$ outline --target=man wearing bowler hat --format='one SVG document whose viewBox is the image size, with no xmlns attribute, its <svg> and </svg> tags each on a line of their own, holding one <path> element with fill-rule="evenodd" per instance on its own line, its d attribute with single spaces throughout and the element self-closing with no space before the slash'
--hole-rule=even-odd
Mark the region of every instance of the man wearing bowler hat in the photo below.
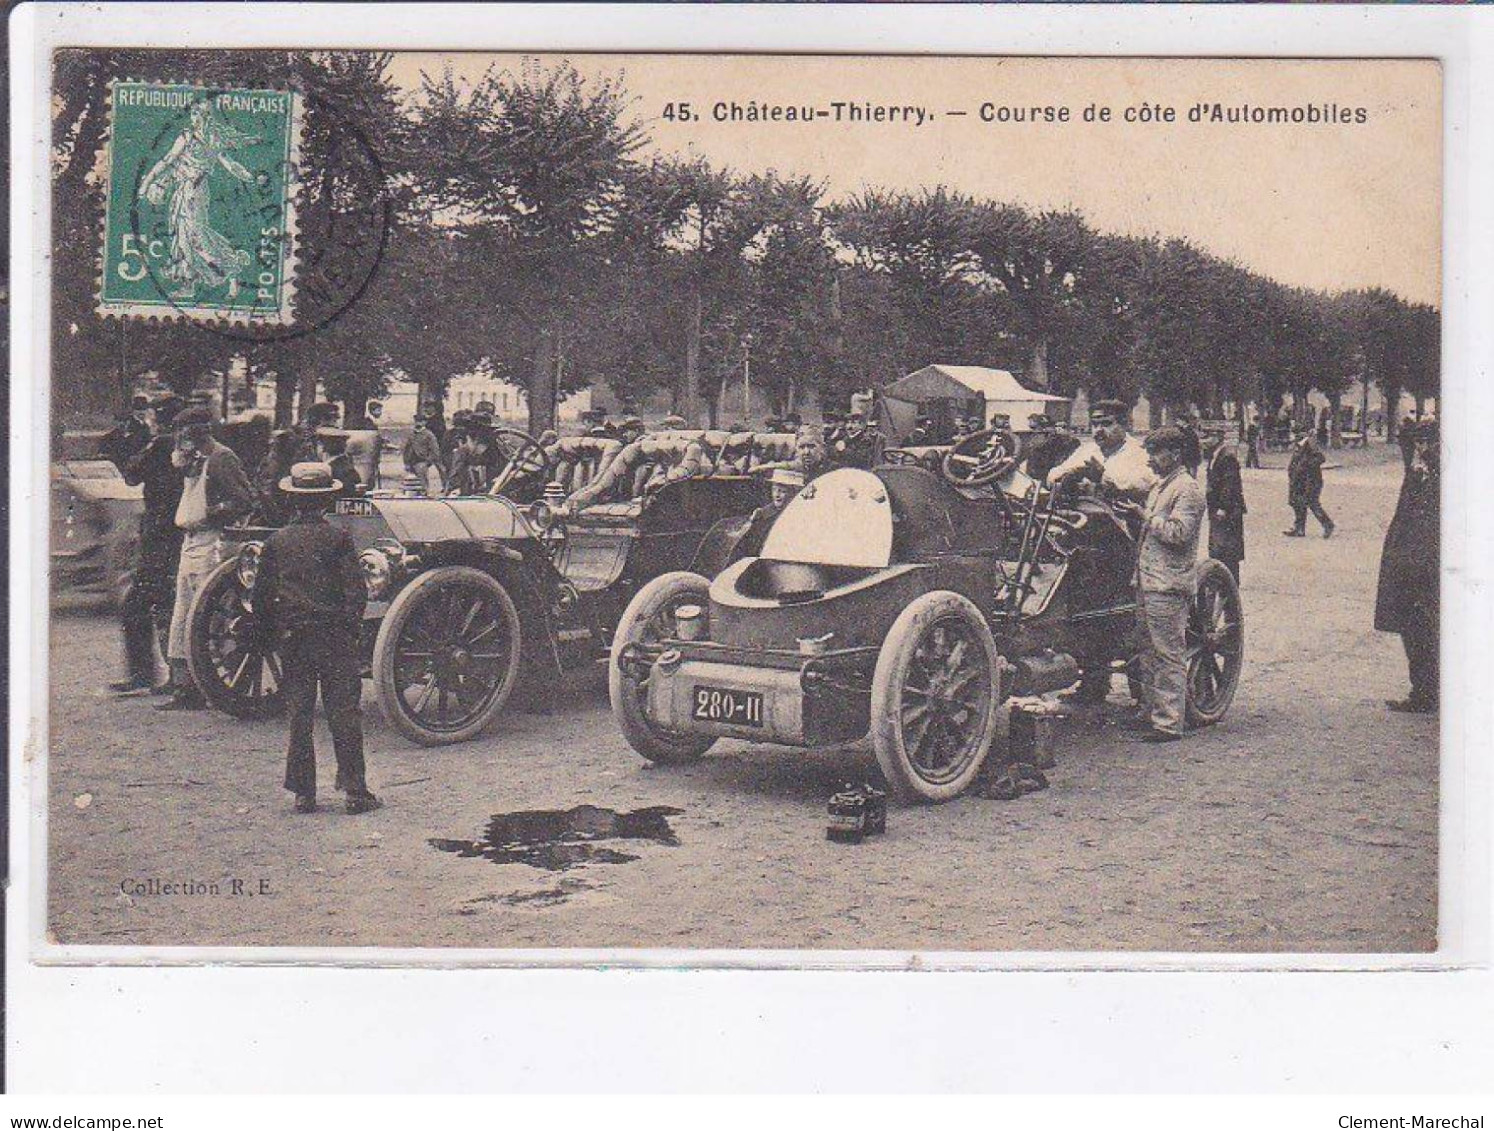
<svg viewBox="0 0 1494 1131">
<path fill-rule="evenodd" d="M 277 645 L 282 664 L 290 730 L 284 786 L 296 795 L 295 812 L 315 812 L 317 792 L 313 724 L 318 687 L 327 713 L 337 763 L 336 788 L 345 792 L 347 813 L 362 814 L 382 806 L 366 784 L 360 702 L 361 680 L 359 639 L 367 586 L 351 534 L 326 522 L 325 509 L 342 488 L 325 462 L 296 464 L 279 487 L 296 512 L 293 522 L 270 535 L 261 553 L 253 594 L 254 607 Z"/>
</svg>

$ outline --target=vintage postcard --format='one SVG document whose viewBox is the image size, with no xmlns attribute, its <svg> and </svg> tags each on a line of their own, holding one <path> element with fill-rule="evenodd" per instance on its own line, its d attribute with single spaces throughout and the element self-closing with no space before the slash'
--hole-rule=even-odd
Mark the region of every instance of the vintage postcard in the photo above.
<svg viewBox="0 0 1494 1131">
<path fill-rule="evenodd" d="M 1090 952 L 1432 956 L 1438 949 L 1443 68 L 1433 60 L 74 49 L 51 55 L 49 609 L 45 757 L 45 945 L 104 956 L 168 948 L 459 948 L 533 955 L 668 950 L 818 954 Z"/>
</svg>

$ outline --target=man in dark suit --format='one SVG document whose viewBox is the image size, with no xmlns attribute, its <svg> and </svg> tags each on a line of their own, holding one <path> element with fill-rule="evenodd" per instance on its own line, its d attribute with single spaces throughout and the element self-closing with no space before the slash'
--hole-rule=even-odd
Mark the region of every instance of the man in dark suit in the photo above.
<svg viewBox="0 0 1494 1131">
<path fill-rule="evenodd" d="M 1374 624 L 1376 630 L 1400 634 L 1407 658 L 1411 688 L 1407 699 L 1386 702 L 1393 712 L 1434 713 L 1439 707 L 1439 617 L 1440 459 L 1438 426 L 1434 420 L 1412 425 L 1412 461 L 1405 473 L 1397 507 L 1386 536 L 1379 575 Z"/>
<path fill-rule="evenodd" d="M 313 727 L 316 700 L 319 687 L 332 735 L 337 764 L 336 787 L 346 792 L 346 813 L 359 815 L 382 807 L 366 783 L 360 696 L 359 634 L 367 596 L 366 585 L 356 546 L 348 532 L 325 521 L 325 508 L 341 489 L 327 463 L 297 463 L 279 486 L 297 514 L 292 523 L 274 532 L 264 543 L 253 591 L 254 606 L 277 645 L 282 665 L 290 729 L 284 786 L 295 795 L 297 813 L 315 812 L 317 790 Z"/>
<path fill-rule="evenodd" d="M 1240 463 L 1233 446 L 1223 434 L 1216 434 L 1209 437 L 1215 444 L 1207 468 L 1206 505 L 1209 516 L 1209 556 L 1224 563 L 1239 584 L 1240 578 L 1240 564 L 1245 555 L 1244 534 L 1244 516 L 1247 512 L 1243 491 Z"/>
<path fill-rule="evenodd" d="M 175 586 L 176 567 L 182 536 L 174 521 L 183 485 L 182 471 L 173 464 L 173 420 L 183 405 L 182 398 L 169 393 L 153 403 L 156 435 L 119 465 L 126 484 L 143 486 L 144 510 L 140 520 L 139 557 L 120 608 L 128 676 L 109 685 L 110 692 L 129 693 L 152 689 L 167 691 L 167 685 L 156 683 L 156 649 L 165 654 Z"/>
<path fill-rule="evenodd" d="M 1293 424 L 1293 441 L 1288 472 L 1288 501 L 1294 513 L 1294 527 L 1282 533 L 1290 537 L 1304 537 L 1306 533 L 1306 518 L 1309 511 L 1316 517 L 1322 526 L 1324 539 L 1331 538 L 1336 526 L 1321 503 L 1325 455 L 1314 441 L 1306 422 L 1299 421 Z"/>
</svg>

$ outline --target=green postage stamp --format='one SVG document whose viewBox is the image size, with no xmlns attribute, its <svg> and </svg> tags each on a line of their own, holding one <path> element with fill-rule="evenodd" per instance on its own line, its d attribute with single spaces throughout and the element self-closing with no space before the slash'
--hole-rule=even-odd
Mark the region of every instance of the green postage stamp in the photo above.
<svg viewBox="0 0 1494 1131">
<path fill-rule="evenodd" d="M 291 324 L 295 285 L 296 195 L 302 102 L 296 91 L 217 88 L 185 84 L 120 81 L 111 84 L 111 120 L 106 167 L 107 183 L 99 303 L 101 314 L 281 325 Z"/>
</svg>

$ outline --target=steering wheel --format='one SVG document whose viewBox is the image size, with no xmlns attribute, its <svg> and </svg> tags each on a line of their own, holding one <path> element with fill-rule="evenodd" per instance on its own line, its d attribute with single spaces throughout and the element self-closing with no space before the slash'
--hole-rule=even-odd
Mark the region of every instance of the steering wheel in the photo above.
<svg viewBox="0 0 1494 1131">
<path fill-rule="evenodd" d="M 962 438 L 943 456 L 941 471 L 944 480 L 956 486 L 979 486 L 993 482 L 1014 468 L 1017 462 L 1014 437 L 1004 430 L 986 429 Z"/>
<path fill-rule="evenodd" d="M 493 442 L 499 445 L 508 457 L 508 464 L 494 479 L 488 490 L 489 495 L 501 495 L 512 482 L 545 472 L 549 466 L 549 460 L 543 448 L 536 439 L 524 432 L 509 428 L 494 428 L 491 433 Z"/>
</svg>

